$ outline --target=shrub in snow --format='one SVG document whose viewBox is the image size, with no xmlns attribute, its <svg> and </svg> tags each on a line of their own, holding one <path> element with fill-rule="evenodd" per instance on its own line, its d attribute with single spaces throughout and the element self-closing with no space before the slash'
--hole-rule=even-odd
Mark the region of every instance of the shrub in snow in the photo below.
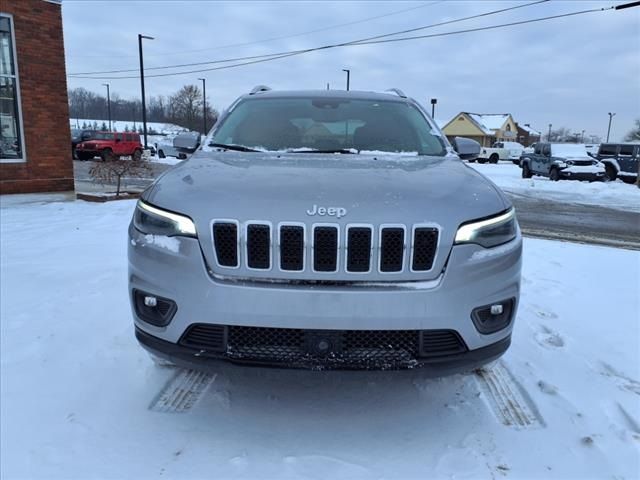
<svg viewBox="0 0 640 480">
<path fill-rule="evenodd" d="M 109 184 L 116 183 L 116 198 L 120 196 L 121 181 L 124 176 L 132 178 L 144 178 L 153 173 L 148 161 L 143 158 L 137 162 L 132 159 L 124 159 L 115 157 L 113 158 L 108 158 L 102 161 L 95 162 L 89 171 L 90 175 L 94 181 L 103 184 Z"/>
</svg>

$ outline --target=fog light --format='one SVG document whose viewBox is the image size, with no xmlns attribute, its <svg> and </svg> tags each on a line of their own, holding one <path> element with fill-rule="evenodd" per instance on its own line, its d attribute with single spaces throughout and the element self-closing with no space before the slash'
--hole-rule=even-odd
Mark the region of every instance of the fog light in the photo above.
<svg viewBox="0 0 640 480">
<path fill-rule="evenodd" d="M 485 306 L 479 307 L 473 310 L 471 317 L 476 328 L 481 334 L 489 334 L 494 333 L 507 327 L 511 322 L 514 311 L 515 303 L 515 299 L 511 298 L 500 302 Z"/>
<path fill-rule="evenodd" d="M 156 307 L 157 305 L 157 298 L 152 296 L 145 296 L 144 299 L 144 305 L 148 307 Z"/>
<path fill-rule="evenodd" d="M 169 324 L 177 310 L 177 305 L 173 300 L 166 298 L 160 297 L 144 292 L 137 290 L 133 290 L 133 300 L 135 311 L 138 317 L 148 323 L 157 326 L 163 327 Z"/>
</svg>

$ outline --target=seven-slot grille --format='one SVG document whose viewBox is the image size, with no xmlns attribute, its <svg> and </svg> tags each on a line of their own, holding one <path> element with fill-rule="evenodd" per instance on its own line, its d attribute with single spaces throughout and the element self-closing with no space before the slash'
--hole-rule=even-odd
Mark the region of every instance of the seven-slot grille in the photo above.
<svg viewBox="0 0 640 480">
<path fill-rule="evenodd" d="M 237 221 L 221 220 L 213 223 L 213 240 L 218 266 L 237 269 L 241 263 L 254 270 L 269 270 L 275 267 L 283 271 L 299 272 L 305 270 L 307 243 L 311 245 L 310 259 L 311 269 L 315 272 L 329 273 L 343 270 L 349 273 L 366 273 L 376 269 L 382 273 L 399 273 L 409 268 L 414 272 L 425 272 L 433 269 L 439 238 L 439 229 L 433 226 L 415 225 L 412 229 L 396 224 L 383 224 L 376 228 L 369 225 L 348 225 L 343 232 L 337 224 L 318 224 L 308 228 L 302 224 L 284 223 L 275 227 L 265 222 L 248 222 L 242 230 Z"/>
</svg>

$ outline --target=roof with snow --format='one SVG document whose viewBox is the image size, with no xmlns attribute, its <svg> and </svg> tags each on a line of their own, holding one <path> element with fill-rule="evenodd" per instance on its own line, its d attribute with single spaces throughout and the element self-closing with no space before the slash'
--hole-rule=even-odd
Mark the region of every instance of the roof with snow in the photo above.
<svg viewBox="0 0 640 480">
<path fill-rule="evenodd" d="M 525 125 L 517 124 L 518 127 L 523 130 L 529 133 L 529 135 L 534 136 L 541 136 L 541 132 L 534 129 L 529 126 Z"/>
<path fill-rule="evenodd" d="M 488 135 L 491 135 L 495 133 L 495 130 L 500 130 L 507 120 L 511 114 L 480 114 L 468 112 L 462 112 L 472 119 L 481 130 Z"/>
</svg>

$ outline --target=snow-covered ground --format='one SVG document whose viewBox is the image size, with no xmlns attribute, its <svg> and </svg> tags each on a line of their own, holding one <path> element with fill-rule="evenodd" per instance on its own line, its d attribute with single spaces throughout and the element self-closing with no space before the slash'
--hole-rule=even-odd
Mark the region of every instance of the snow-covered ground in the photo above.
<svg viewBox="0 0 640 480">
<path fill-rule="evenodd" d="M 640 189 L 633 185 L 626 184 L 619 180 L 612 182 L 587 182 L 562 180 L 554 182 L 544 177 L 534 177 L 530 179 L 521 179 L 521 169 L 512 163 L 501 162 L 497 164 L 481 164 L 473 163 L 469 165 L 488 177 L 502 189 L 509 193 L 578 204 L 604 206 L 615 209 L 640 212 Z"/>
<path fill-rule="evenodd" d="M 202 378 L 208 389 L 187 413 L 163 413 L 150 408 L 166 384 L 172 389 L 185 377 L 174 369 L 155 367 L 134 339 L 127 294 L 126 230 L 135 202 L 123 201 L 99 204 L 81 202 L 46 202 L 47 196 L 0 197 L 0 318 L 1 415 L 0 476 L 4 479 L 75 478 L 306 478 L 602 478 L 631 479 L 640 476 L 640 252 L 531 239 L 525 241 L 522 299 L 511 349 L 495 368 L 482 374 L 423 380 L 418 372 L 319 372 L 248 369 L 220 366 L 215 376 Z M 487 171 L 510 168 L 500 165 L 482 168 Z"/>
</svg>

